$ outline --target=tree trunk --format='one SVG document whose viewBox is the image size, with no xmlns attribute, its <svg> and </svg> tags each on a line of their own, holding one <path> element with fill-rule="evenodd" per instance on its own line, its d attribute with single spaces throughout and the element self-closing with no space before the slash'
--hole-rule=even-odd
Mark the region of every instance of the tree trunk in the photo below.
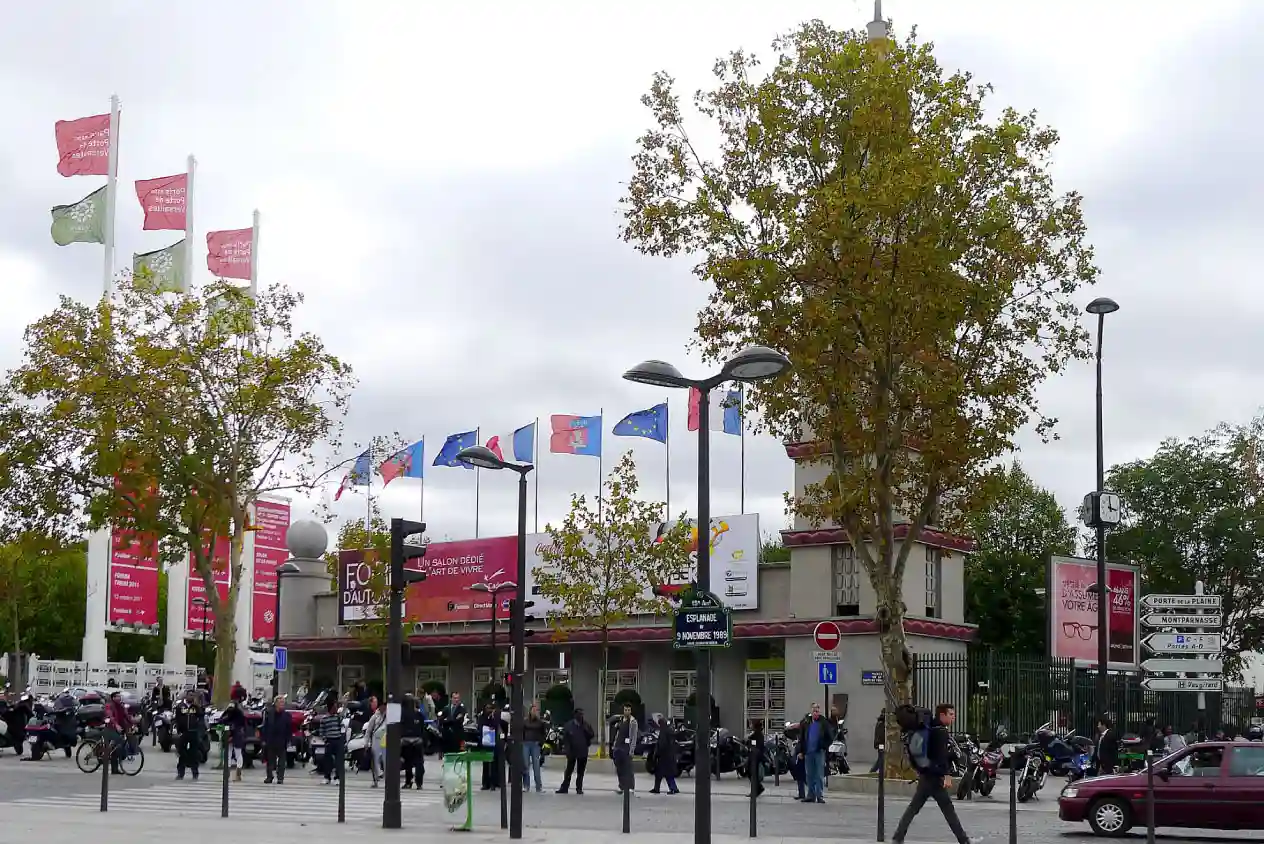
<svg viewBox="0 0 1264 844">
<path fill-rule="evenodd" d="M 885 675 L 885 687 L 888 715 L 898 706 L 913 703 L 911 654 L 908 650 L 904 626 L 904 605 L 888 577 L 885 587 L 879 591 L 878 605 L 880 622 L 880 644 L 882 663 Z M 892 778 L 912 778 L 915 774 L 904 751 L 902 734 L 893 717 L 887 717 L 886 768 Z"/>
<path fill-rule="evenodd" d="M 605 703 L 604 692 L 608 676 L 609 638 L 609 628 L 602 628 L 601 657 L 602 671 L 599 679 L 598 700 L 599 728 L 599 737 L 598 758 L 606 758 L 606 753 L 609 715 L 605 710 Z"/>
<path fill-rule="evenodd" d="M 233 676 L 233 672 L 236 653 L 236 626 L 233 613 L 228 612 L 225 619 L 216 614 L 214 637 L 216 646 L 213 695 L 212 700 L 214 706 L 222 707 L 227 704 L 234 681 L 240 681 L 244 686 L 248 686 L 252 678 L 239 678 Z"/>
</svg>

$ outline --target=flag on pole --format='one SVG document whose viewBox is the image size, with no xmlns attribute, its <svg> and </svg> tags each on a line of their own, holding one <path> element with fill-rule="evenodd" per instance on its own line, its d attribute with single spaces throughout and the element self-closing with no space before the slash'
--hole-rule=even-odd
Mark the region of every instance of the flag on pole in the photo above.
<svg viewBox="0 0 1264 844">
<path fill-rule="evenodd" d="M 422 479 L 424 475 L 424 437 L 423 439 L 401 450 L 390 457 L 379 466 L 379 474 L 383 477 L 385 486 L 398 477 Z"/>
<path fill-rule="evenodd" d="M 206 237 L 207 243 L 207 268 L 214 277 L 251 280 L 252 269 L 254 228 L 208 232 Z"/>
<path fill-rule="evenodd" d="M 55 125 L 55 136 L 59 158 L 57 168 L 58 173 L 65 177 L 81 175 L 109 176 L 109 155 L 111 135 L 111 115 L 107 113 L 68 121 L 57 121 Z"/>
<path fill-rule="evenodd" d="M 666 444 L 668 427 L 668 405 L 664 402 L 647 409 L 638 411 L 627 415 L 614 426 L 612 433 L 617 436 L 629 436 L 642 437 Z"/>
<path fill-rule="evenodd" d="M 351 468 L 344 477 L 334 497 L 335 502 L 339 499 L 342 493 L 353 486 L 364 485 L 369 485 L 371 481 L 370 450 L 367 450 L 356 458 Z"/>
<path fill-rule="evenodd" d="M 716 391 L 709 392 L 709 429 L 731 435 L 741 435 L 743 427 L 742 423 L 741 396 L 739 388 L 731 388 L 726 394 Z M 700 391 L 696 388 L 689 388 L 688 431 L 697 431 L 699 427 L 699 415 Z"/>
<path fill-rule="evenodd" d="M 188 246 L 183 239 L 168 247 L 146 253 L 135 254 L 133 260 L 133 277 L 147 276 L 158 292 L 183 292 L 187 291 L 185 272 L 185 251 Z"/>
<path fill-rule="evenodd" d="M 493 436 L 487 440 L 485 444 L 499 459 L 504 460 L 531 463 L 534 457 L 534 422 L 517 429 L 511 434 Z"/>
<path fill-rule="evenodd" d="M 186 230 L 186 223 L 188 183 L 188 173 L 146 180 L 138 180 L 135 184 L 137 195 L 144 213 L 144 230 Z"/>
<path fill-rule="evenodd" d="M 470 469 L 474 468 L 457 460 L 456 455 L 462 450 L 477 444 L 478 435 L 477 430 L 449 435 L 437 455 L 432 465 Z"/>
<path fill-rule="evenodd" d="M 602 416 L 551 415 L 551 423 L 550 452 L 586 456 L 602 456 Z"/>
<path fill-rule="evenodd" d="M 103 186 L 74 204 L 52 207 L 51 237 L 57 246 L 64 246 L 73 243 L 104 243 L 107 217 L 107 202 L 108 186 Z"/>
</svg>

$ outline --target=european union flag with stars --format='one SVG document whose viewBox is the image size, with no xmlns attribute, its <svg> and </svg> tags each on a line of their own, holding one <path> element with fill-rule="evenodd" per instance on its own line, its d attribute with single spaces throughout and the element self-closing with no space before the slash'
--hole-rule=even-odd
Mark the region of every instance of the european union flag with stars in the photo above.
<svg viewBox="0 0 1264 844">
<path fill-rule="evenodd" d="M 614 426 L 612 433 L 619 436 L 633 436 L 651 439 L 666 444 L 668 432 L 668 404 L 664 402 L 647 409 L 635 412 L 626 416 Z"/>
</svg>

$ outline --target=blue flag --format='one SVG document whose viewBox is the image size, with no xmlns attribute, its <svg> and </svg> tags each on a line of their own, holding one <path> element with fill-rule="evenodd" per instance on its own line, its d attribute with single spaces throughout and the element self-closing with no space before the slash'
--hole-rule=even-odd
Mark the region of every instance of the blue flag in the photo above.
<svg viewBox="0 0 1264 844">
<path fill-rule="evenodd" d="M 473 470 L 472 466 L 462 463 L 456 459 L 456 455 L 465 448 L 474 447 L 477 443 L 477 431 L 469 431 L 461 433 L 449 435 L 433 461 L 433 466 L 458 467 Z"/>
<path fill-rule="evenodd" d="M 667 442 L 668 430 L 668 404 L 664 402 L 647 409 L 635 412 L 626 416 L 614 426 L 612 433 L 618 436 L 632 436 L 648 438 L 663 443 Z"/>
<path fill-rule="evenodd" d="M 339 500 L 342 493 L 353 486 L 370 484 L 371 471 L 370 460 L 370 449 L 366 451 L 357 457 L 351 468 L 344 477 L 334 497 L 335 501 Z"/>
</svg>

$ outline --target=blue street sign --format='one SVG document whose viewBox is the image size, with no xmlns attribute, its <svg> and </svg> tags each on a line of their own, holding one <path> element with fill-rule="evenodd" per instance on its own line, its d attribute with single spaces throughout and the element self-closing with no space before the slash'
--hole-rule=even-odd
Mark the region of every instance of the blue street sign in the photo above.
<svg viewBox="0 0 1264 844">
<path fill-rule="evenodd" d="M 281 646 L 277 646 L 273 648 L 274 664 L 274 669 L 278 672 L 286 672 L 288 668 L 288 648 Z"/>
<path fill-rule="evenodd" d="M 820 685 L 837 685 L 837 663 L 823 662 L 818 664 L 818 672 Z"/>
</svg>

